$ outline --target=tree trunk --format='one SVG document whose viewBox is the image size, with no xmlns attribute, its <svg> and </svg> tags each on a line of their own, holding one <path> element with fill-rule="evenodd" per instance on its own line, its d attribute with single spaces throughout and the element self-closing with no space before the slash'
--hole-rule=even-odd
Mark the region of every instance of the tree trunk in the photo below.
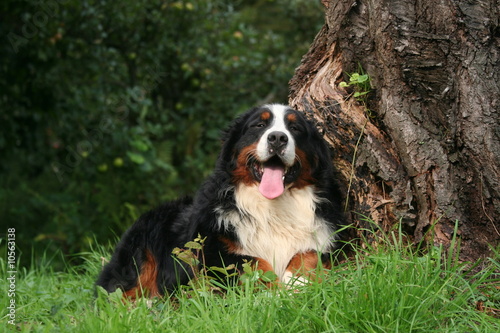
<svg viewBox="0 0 500 333">
<path fill-rule="evenodd" d="M 490 246 L 497 246 L 500 239 L 500 69 L 500 11 L 498 0 L 384 0 L 323 0 L 326 12 L 326 22 L 290 82 L 290 104 L 300 110 L 305 110 L 321 124 L 326 131 L 325 136 L 335 150 L 334 161 L 339 171 L 339 178 L 348 197 L 348 207 L 356 226 L 366 227 L 365 215 L 387 231 L 401 221 L 403 230 L 419 241 L 426 239 L 446 246 L 450 244 L 457 223 L 462 259 L 473 260 L 490 254 Z M 357 101 L 352 94 L 352 89 L 340 87 L 339 82 L 349 80 L 347 73 L 360 72 L 360 67 L 370 76 L 372 89 L 366 103 Z"/>
</svg>

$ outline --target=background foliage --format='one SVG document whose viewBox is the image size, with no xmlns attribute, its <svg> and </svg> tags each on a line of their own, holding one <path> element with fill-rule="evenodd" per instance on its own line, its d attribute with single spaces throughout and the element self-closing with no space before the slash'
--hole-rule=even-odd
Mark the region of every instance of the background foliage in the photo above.
<svg viewBox="0 0 500 333">
<path fill-rule="evenodd" d="M 210 173 L 219 148 L 218 134 L 237 113 L 262 102 L 286 102 L 288 81 L 323 21 L 319 1 L 300 0 L 252 1 L 199 0 L 179 1 L 126 0 L 121 2 L 101 0 L 54 0 L 28 1 L 6 0 L 0 3 L 0 90 L 0 205 L 1 237 L 7 227 L 16 227 L 17 246 L 29 254 L 31 247 L 55 250 L 62 248 L 66 255 L 86 250 L 93 241 L 115 240 L 141 213 L 165 200 L 193 193 L 203 178 Z"/>
</svg>

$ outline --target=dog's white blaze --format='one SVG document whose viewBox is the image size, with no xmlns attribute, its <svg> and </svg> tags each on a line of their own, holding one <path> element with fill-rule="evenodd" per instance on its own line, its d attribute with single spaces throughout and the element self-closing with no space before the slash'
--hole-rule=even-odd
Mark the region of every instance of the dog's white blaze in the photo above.
<svg viewBox="0 0 500 333">
<path fill-rule="evenodd" d="M 289 131 L 286 127 L 285 120 L 285 115 L 287 108 L 287 106 L 279 104 L 271 104 L 269 105 L 265 105 L 264 107 L 269 109 L 273 114 L 273 122 L 260 139 L 257 146 L 257 155 L 261 161 L 266 161 L 271 157 L 269 153 L 268 147 L 268 143 L 267 138 L 270 133 L 276 131 L 280 131 L 284 133 L 288 136 L 288 143 L 285 150 L 283 157 L 283 162 L 288 166 L 293 165 L 295 158 L 295 143 L 293 137 Z"/>
<path fill-rule="evenodd" d="M 219 226 L 232 227 L 236 229 L 241 249 L 238 254 L 263 258 L 273 266 L 275 272 L 282 281 L 287 282 L 290 278 L 285 271 L 290 260 L 295 254 L 312 250 L 325 251 L 331 249 L 333 242 L 333 232 L 325 221 L 315 215 L 315 211 L 318 199 L 311 186 L 300 189 L 287 189 L 284 194 L 273 200 L 269 200 L 262 196 L 258 190 L 257 185 L 248 186 L 240 183 L 235 190 L 236 205 L 240 211 L 224 212 L 220 210 L 216 210 L 219 214 L 218 220 Z"/>
</svg>

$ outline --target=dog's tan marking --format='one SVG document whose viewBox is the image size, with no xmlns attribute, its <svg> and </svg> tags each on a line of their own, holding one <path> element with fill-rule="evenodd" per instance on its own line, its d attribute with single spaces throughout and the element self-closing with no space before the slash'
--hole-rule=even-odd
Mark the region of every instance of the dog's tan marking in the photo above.
<svg viewBox="0 0 500 333">
<path fill-rule="evenodd" d="M 158 274 L 156 261 L 153 255 L 150 251 L 146 251 L 146 261 L 142 266 L 140 276 L 139 274 L 137 286 L 129 290 L 124 292 L 124 296 L 134 299 L 141 296 L 152 297 L 160 296 L 157 284 L 157 274 Z"/>
</svg>

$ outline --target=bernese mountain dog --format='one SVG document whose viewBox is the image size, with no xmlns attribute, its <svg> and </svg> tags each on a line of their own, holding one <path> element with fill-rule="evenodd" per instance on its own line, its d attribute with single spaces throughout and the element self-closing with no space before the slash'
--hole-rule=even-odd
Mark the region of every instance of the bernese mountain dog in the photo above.
<svg viewBox="0 0 500 333">
<path fill-rule="evenodd" d="M 328 145 L 312 123 L 299 112 L 281 104 L 272 104 L 253 108 L 237 118 L 223 134 L 222 147 L 214 172 L 203 184 L 193 199 L 187 198 L 167 203 L 142 215 L 122 237 L 109 263 L 105 266 L 96 283 L 110 293 L 120 287 L 126 296 L 134 297 L 144 295 L 151 297 L 164 295 L 193 278 L 193 270 L 171 253 L 176 248 L 183 248 L 187 242 L 192 241 L 199 235 L 204 238 L 202 256 L 205 267 L 226 267 L 230 265 L 241 268 L 244 262 L 249 262 L 260 270 L 275 272 L 279 283 L 288 284 L 297 279 L 304 280 L 308 273 L 321 265 L 327 267 L 329 263 L 329 253 L 335 248 L 336 231 L 343 219 L 340 207 L 341 196 L 336 184 Z"/>
</svg>

